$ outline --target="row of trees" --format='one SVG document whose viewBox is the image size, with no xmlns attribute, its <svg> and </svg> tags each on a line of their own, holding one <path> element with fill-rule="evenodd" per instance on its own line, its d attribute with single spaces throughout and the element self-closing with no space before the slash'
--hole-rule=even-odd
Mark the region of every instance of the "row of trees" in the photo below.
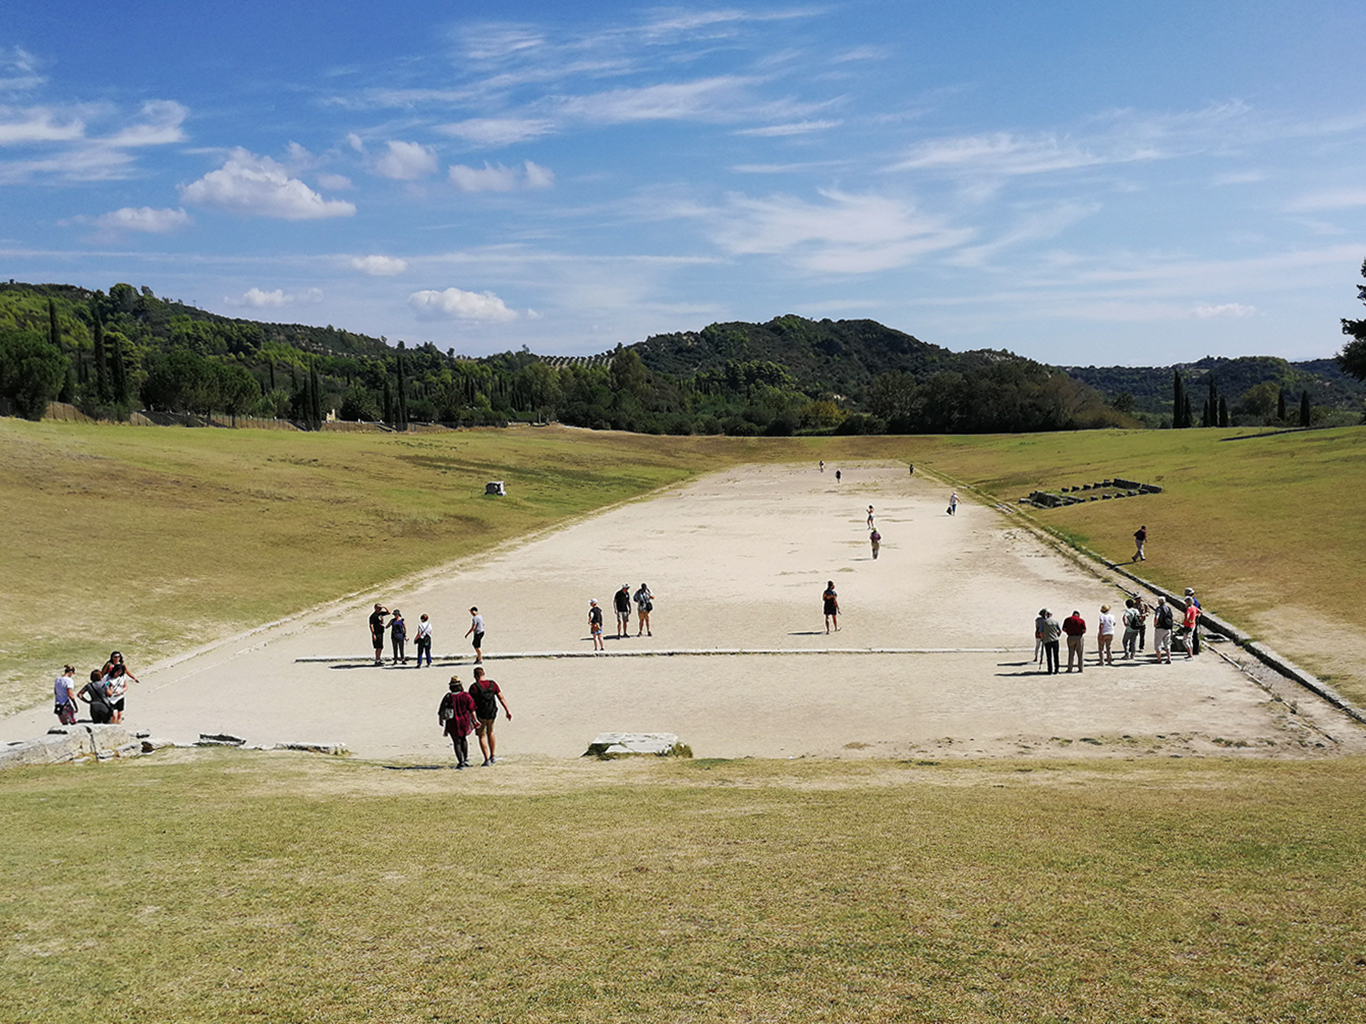
<svg viewBox="0 0 1366 1024">
<path fill-rule="evenodd" d="M 1256 386 L 1244 394 L 1234 410 L 1242 424 L 1252 422 L 1265 424 L 1276 423 L 1287 424 L 1287 392 L 1273 383 L 1267 382 Z M 1227 398 L 1218 391 L 1213 374 L 1208 377 L 1208 396 L 1204 401 L 1199 423 L 1201 427 L 1228 427 L 1232 422 Z M 1192 399 L 1179 370 L 1174 372 L 1172 422 L 1173 428 L 1188 428 L 1196 426 Z M 1301 395 L 1297 422 L 1300 427 L 1309 427 L 1313 419 L 1313 408 L 1309 393 L 1306 389 Z M 1274 407 L 1275 419 L 1270 418 Z"/>
</svg>

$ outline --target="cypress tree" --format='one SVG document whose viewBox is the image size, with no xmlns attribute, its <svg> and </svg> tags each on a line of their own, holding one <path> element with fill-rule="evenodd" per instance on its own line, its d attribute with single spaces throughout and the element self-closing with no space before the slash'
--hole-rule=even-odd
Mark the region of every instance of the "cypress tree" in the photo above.
<svg viewBox="0 0 1366 1024">
<path fill-rule="evenodd" d="M 405 346 L 404 342 L 399 341 L 397 347 L 398 351 L 397 360 L 397 378 L 398 382 L 397 397 L 397 427 L 401 430 L 406 430 L 408 425 L 404 356 Z"/>
<path fill-rule="evenodd" d="M 1230 425 L 1228 407 L 1225 397 L 1221 395 L 1219 399 L 1219 426 L 1224 429 Z"/>
<path fill-rule="evenodd" d="M 1191 399 L 1189 392 L 1186 392 L 1183 396 L 1183 426 L 1188 428 L 1193 426 L 1194 422 Z"/>
<path fill-rule="evenodd" d="M 1308 391 L 1304 390 L 1302 393 L 1300 409 L 1299 424 L 1302 428 L 1311 426 L 1311 414 L 1312 410 Z"/>
<path fill-rule="evenodd" d="M 1202 427 L 1210 427 L 1214 425 L 1212 417 L 1213 413 L 1210 400 L 1206 399 L 1202 405 L 1201 424 Z"/>
<path fill-rule="evenodd" d="M 1218 396 L 1214 379 L 1211 372 L 1209 379 L 1208 411 L 1204 425 L 1208 427 L 1215 427 L 1218 423 Z"/>
<path fill-rule="evenodd" d="M 387 375 L 386 375 L 383 382 L 382 397 L 382 418 L 385 423 L 392 423 L 394 418 L 393 415 L 393 400 L 391 384 Z"/>
<path fill-rule="evenodd" d="M 1278 393 L 1277 420 L 1283 422 L 1286 418 L 1287 413 L 1286 404 L 1286 393 L 1284 388 L 1280 388 Z"/>
<path fill-rule="evenodd" d="M 1183 421 L 1185 407 L 1183 383 L 1178 369 L 1174 373 L 1173 396 L 1173 406 L 1172 427 L 1181 428 L 1187 425 Z"/>
<path fill-rule="evenodd" d="M 131 400 L 122 343 L 118 335 L 109 338 L 111 379 L 113 401 L 117 404 L 123 406 L 131 406 Z"/>
<path fill-rule="evenodd" d="M 93 353 L 96 376 L 96 394 L 97 400 L 100 404 L 109 403 L 111 396 L 109 374 L 106 356 L 106 349 L 102 321 L 96 312 L 93 324 Z"/>
<path fill-rule="evenodd" d="M 310 367 L 309 380 L 309 410 L 312 430 L 320 430 L 323 420 L 319 378 L 317 374 L 316 363 L 312 363 Z"/>
</svg>

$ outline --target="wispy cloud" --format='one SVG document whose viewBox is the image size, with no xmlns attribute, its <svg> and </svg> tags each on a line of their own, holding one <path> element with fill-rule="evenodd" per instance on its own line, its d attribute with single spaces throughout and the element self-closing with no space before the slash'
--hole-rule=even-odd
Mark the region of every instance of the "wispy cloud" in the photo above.
<svg viewBox="0 0 1366 1024">
<path fill-rule="evenodd" d="M 809 120 L 805 121 L 754 128 L 737 130 L 733 134 L 744 136 L 769 137 L 782 137 L 807 134 L 828 130 L 842 125 L 842 120 Z"/>
<path fill-rule="evenodd" d="M 267 309 L 295 305 L 308 305 L 320 303 L 323 298 L 322 290 L 313 287 L 296 293 L 287 293 L 282 289 L 264 290 L 254 287 L 239 296 L 223 298 L 227 306 Z"/>
<path fill-rule="evenodd" d="M 751 80 L 741 76 L 725 75 L 689 81 L 610 90 L 586 95 L 565 97 L 559 100 L 559 109 L 564 116 L 601 124 L 618 124 L 656 120 L 730 120 L 734 118 L 744 92 Z"/>
<path fill-rule="evenodd" d="M 503 300 L 491 291 L 476 293 L 452 287 L 441 291 L 433 290 L 424 290 L 412 293 L 408 301 L 409 305 L 420 319 L 436 320 L 451 319 L 502 322 L 517 319 L 519 314 L 506 306 Z"/>
<path fill-rule="evenodd" d="M 39 73 L 39 59 L 21 46 L 7 47 L 0 47 L 0 92 L 16 93 L 32 91 L 45 83 L 45 77 Z"/>
<path fill-rule="evenodd" d="M 1290 202 L 1287 209 L 1292 212 L 1309 212 L 1345 209 L 1366 206 L 1366 187 L 1336 189 L 1308 194 L 1297 198 Z"/>
<path fill-rule="evenodd" d="M 831 190 L 820 192 L 823 202 L 815 203 L 788 196 L 755 199 L 740 195 L 732 196 L 724 208 L 708 212 L 713 239 L 725 250 L 736 255 L 766 254 L 780 256 L 795 265 L 811 272 L 846 274 L 869 273 L 907 264 L 929 253 L 963 245 L 972 238 L 973 230 L 952 226 L 945 217 L 922 214 L 905 200 L 872 194 L 853 194 Z"/>
<path fill-rule="evenodd" d="M 41 107 L 22 108 L 0 107 L 0 145 L 8 146 L 38 143 L 71 141 L 84 138 L 86 123 L 72 112 L 59 113 L 50 109 Z"/>
<path fill-rule="evenodd" d="M 507 192 L 525 189 L 541 189 L 553 187 L 555 181 L 553 171 L 527 160 L 522 169 L 500 165 L 492 166 L 486 163 L 483 168 L 475 168 L 464 165 L 452 165 L 449 170 L 449 178 L 462 192 Z"/>
<path fill-rule="evenodd" d="M 103 135 L 90 133 L 92 124 L 120 121 L 121 113 L 109 104 L 78 104 L 63 106 L 0 106 L 0 146 L 26 151 L 30 155 L 0 162 L 0 183 L 13 184 L 36 180 L 70 182 L 108 180 L 130 176 L 135 160 L 129 151 L 185 141 L 182 125 L 189 113 L 184 106 L 171 100 L 144 102 L 137 115 Z"/>
<path fill-rule="evenodd" d="M 501 147 L 530 140 L 548 133 L 554 129 L 554 122 L 544 118 L 518 117 L 503 117 L 499 118 L 474 118 L 437 126 L 437 131 L 463 140 L 474 145 L 492 147 Z"/>
<path fill-rule="evenodd" d="M 289 177 L 284 167 L 268 157 L 258 156 L 242 148 L 233 149 L 224 166 L 181 188 L 181 197 L 184 202 L 224 209 L 243 214 L 293 220 L 318 219 L 354 215 L 356 208 L 351 202 L 325 199 L 299 179 Z"/>
<path fill-rule="evenodd" d="M 1191 315 L 1199 319 L 1218 318 L 1244 318 L 1258 315 L 1259 311 L 1255 306 L 1236 303 L 1225 303 L 1216 305 L 1201 305 L 1191 311 Z"/>
</svg>

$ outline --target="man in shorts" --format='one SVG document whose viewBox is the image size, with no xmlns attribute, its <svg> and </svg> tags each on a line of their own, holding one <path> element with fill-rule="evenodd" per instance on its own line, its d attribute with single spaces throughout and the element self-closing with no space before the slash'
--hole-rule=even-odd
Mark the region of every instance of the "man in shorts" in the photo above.
<svg viewBox="0 0 1366 1024">
<path fill-rule="evenodd" d="M 616 615 L 617 637 L 629 636 L 629 624 L 631 600 L 629 584 L 623 584 L 614 597 L 614 607 Z"/>
<path fill-rule="evenodd" d="M 502 704 L 507 719 L 511 722 L 512 716 L 496 682 L 485 678 L 484 668 L 474 668 L 474 680 L 468 691 L 475 701 L 476 724 L 475 729 L 484 759 L 482 766 L 486 767 L 496 763 L 494 728 L 498 710 L 498 703 Z"/>
<path fill-rule="evenodd" d="M 478 664 L 482 662 L 482 643 L 485 633 L 485 627 L 484 620 L 477 608 L 472 606 L 469 611 L 472 617 L 471 625 L 464 636 L 468 637 L 473 636 L 472 645 L 476 656 L 475 663 Z"/>
<path fill-rule="evenodd" d="M 374 610 L 368 620 L 375 655 L 374 662 L 377 666 L 382 664 L 384 643 L 385 627 L 384 619 L 388 612 L 381 603 L 375 603 Z"/>
</svg>

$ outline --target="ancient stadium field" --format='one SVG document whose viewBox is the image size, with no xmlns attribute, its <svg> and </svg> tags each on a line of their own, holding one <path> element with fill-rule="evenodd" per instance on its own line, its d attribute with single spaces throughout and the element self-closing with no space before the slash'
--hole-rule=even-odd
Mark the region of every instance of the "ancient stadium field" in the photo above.
<svg viewBox="0 0 1366 1024">
<path fill-rule="evenodd" d="M 1247 674 L 1219 655 L 1233 645 L 1207 644 L 1200 658 L 1156 665 L 1149 649 L 1135 661 L 1106 667 L 1096 664 L 1094 629 L 1101 604 L 1121 615 L 1129 581 L 1073 563 L 1008 516 L 967 499 L 950 518 L 946 485 L 897 463 L 743 466 L 714 474 L 376 592 L 365 593 L 146 669 L 129 695 L 128 725 L 181 743 L 202 733 L 231 733 L 253 744 L 339 742 L 359 757 L 401 764 L 450 763 L 434 712 L 451 674 L 471 680 L 468 608 L 476 604 L 486 619 L 485 667 L 502 688 L 514 717 L 497 723 L 499 769 L 581 755 L 597 733 L 618 731 L 675 733 L 699 757 L 836 759 L 1157 757 L 1209 754 L 1297 759 L 1366 750 L 1362 729 L 1303 690 L 1264 673 Z M 423 612 L 433 620 L 435 667 L 416 668 L 411 638 L 408 665 L 371 665 L 366 616 L 375 600 L 403 611 L 411 637 Z M 1046 676 L 1034 662 L 1033 620 L 1044 605 L 1061 618 L 1078 609 L 1089 624 L 1085 672 Z M 656 594 L 651 636 L 637 636 L 634 608 L 627 638 L 614 638 L 612 594 L 644 583 Z M 0 722 L 0 741 L 32 737 L 50 725 L 51 707 L 43 706 Z M 604 608 L 606 653 L 592 657 L 587 622 L 590 598 Z M 832 579 L 840 597 L 839 632 L 825 633 L 820 594 Z M 872 559 L 864 521 L 871 504 L 882 539 L 880 558 Z"/>
</svg>

